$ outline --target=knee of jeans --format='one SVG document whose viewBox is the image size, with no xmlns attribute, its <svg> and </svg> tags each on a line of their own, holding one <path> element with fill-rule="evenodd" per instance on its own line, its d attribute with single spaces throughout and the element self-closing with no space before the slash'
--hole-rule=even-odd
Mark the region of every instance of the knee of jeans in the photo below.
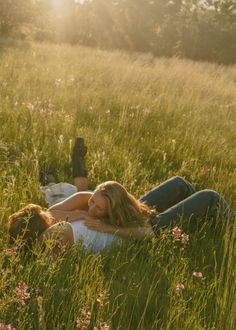
<svg viewBox="0 0 236 330">
<path fill-rule="evenodd" d="M 205 189 L 201 191 L 201 192 L 204 197 L 205 194 L 205 198 L 208 198 L 216 201 L 220 200 L 221 197 L 219 193 L 211 189 Z"/>
<path fill-rule="evenodd" d="M 191 195 L 191 194 L 195 193 L 195 189 L 187 180 L 180 176 L 176 176 L 172 178 L 176 185 L 180 186 L 187 194 L 187 195 Z"/>
<path fill-rule="evenodd" d="M 174 181 L 178 184 L 181 185 L 183 184 L 187 184 L 187 182 L 183 177 L 179 176 L 175 176 L 170 179 Z"/>
</svg>

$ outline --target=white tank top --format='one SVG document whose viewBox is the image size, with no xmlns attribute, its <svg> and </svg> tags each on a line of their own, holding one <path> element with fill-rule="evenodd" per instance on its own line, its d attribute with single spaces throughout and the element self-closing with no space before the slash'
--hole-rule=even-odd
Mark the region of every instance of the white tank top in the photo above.
<svg viewBox="0 0 236 330">
<path fill-rule="evenodd" d="M 115 236 L 111 234 L 107 233 L 98 232 L 88 229 L 85 225 L 83 220 L 78 220 L 80 221 L 74 221 L 70 223 L 70 224 L 72 228 L 74 240 L 74 243 L 76 243 L 80 240 L 81 241 L 84 248 L 95 253 L 99 253 L 102 250 L 110 246 L 114 242 L 121 243 L 122 239 Z"/>
</svg>

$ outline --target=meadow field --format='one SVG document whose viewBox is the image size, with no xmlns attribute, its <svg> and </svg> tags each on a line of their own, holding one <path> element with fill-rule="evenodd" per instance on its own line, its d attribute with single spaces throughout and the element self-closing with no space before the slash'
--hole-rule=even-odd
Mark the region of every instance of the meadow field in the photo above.
<svg viewBox="0 0 236 330">
<path fill-rule="evenodd" d="M 101 329 L 128 330 L 183 329 L 236 330 L 236 256 L 235 233 L 226 226 L 219 231 L 203 220 L 197 231 L 189 233 L 189 242 L 185 244 L 175 240 L 170 230 L 163 231 L 160 236 L 150 241 L 127 240 L 123 245 L 97 255 L 87 253 L 77 246 L 53 262 L 47 259 L 36 245 L 30 257 L 22 257 L 17 251 L 8 249 L 7 232 L 7 222 L 9 215 L 30 202 L 47 206 L 40 191 L 39 171 L 49 164 L 55 167 L 59 181 L 71 182 L 70 161 L 71 147 L 76 136 L 84 136 L 88 149 L 87 161 L 91 189 L 105 180 L 117 180 L 137 197 L 172 176 L 179 175 L 193 183 L 197 189 L 211 188 L 221 193 L 235 211 L 236 207 L 236 66 L 224 66 L 187 60 L 160 58 L 156 59 L 151 55 L 110 52 L 76 46 L 41 44 L 33 44 L 28 46 L 3 48 L 0 53 L 0 216 L 1 225 L 0 246 L 0 329 Z M 221 223 L 227 219 L 218 219 Z"/>
</svg>

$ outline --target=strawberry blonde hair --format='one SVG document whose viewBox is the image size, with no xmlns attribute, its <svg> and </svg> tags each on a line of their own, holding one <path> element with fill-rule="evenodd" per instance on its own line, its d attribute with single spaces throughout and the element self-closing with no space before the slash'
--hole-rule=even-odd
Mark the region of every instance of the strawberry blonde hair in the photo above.
<svg viewBox="0 0 236 330">
<path fill-rule="evenodd" d="M 155 211 L 147 206 L 146 204 L 138 200 L 125 189 L 122 185 L 115 181 L 107 181 L 97 186 L 94 192 L 99 192 L 106 199 L 108 206 L 108 218 L 105 220 L 109 223 L 121 227 L 137 227 L 146 225 L 149 217 L 155 213 Z"/>
<path fill-rule="evenodd" d="M 52 222 L 52 217 L 48 212 L 44 211 L 42 207 L 38 205 L 34 204 L 29 204 L 10 216 L 8 222 L 9 243 L 12 244 L 19 238 L 23 241 L 24 245 L 30 248 L 35 240 L 49 227 L 51 226 Z"/>
</svg>

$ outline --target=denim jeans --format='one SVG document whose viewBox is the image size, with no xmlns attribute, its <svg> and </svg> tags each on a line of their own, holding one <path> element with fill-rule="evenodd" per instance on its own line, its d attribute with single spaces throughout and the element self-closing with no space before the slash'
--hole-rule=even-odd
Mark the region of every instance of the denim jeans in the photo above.
<svg viewBox="0 0 236 330">
<path fill-rule="evenodd" d="M 141 197 L 140 200 L 146 203 L 147 205 L 156 209 L 158 213 L 149 220 L 155 233 L 159 233 L 159 229 L 172 225 L 176 225 L 176 222 L 181 218 L 187 220 L 187 225 L 196 225 L 198 219 L 203 219 L 210 218 L 214 221 L 218 217 L 224 217 L 231 220 L 234 220 L 234 214 L 225 200 L 215 191 L 207 189 L 197 192 L 196 193 L 193 186 L 186 180 L 181 177 L 177 176 L 166 181 Z"/>
</svg>

